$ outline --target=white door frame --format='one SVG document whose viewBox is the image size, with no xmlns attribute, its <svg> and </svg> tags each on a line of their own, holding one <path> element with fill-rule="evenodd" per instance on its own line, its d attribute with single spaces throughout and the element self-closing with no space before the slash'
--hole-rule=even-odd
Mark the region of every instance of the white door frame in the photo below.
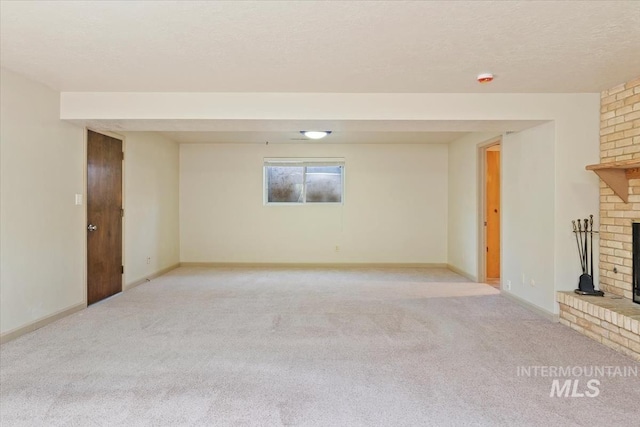
<svg viewBox="0 0 640 427">
<path fill-rule="evenodd" d="M 486 228 L 485 224 L 486 220 L 486 153 L 487 149 L 493 146 L 500 145 L 502 150 L 502 136 L 477 144 L 478 172 L 478 236 L 478 269 L 477 276 L 480 283 L 486 282 L 486 251 L 487 243 Z M 500 260 L 502 261 L 502 213 L 503 209 L 500 209 Z M 501 160 L 500 165 L 501 172 L 500 175 L 500 190 L 502 194 L 502 167 L 503 163 Z M 501 261 L 500 272 L 501 283 L 499 287 L 502 287 L 502 263 Z"/>
</svg>

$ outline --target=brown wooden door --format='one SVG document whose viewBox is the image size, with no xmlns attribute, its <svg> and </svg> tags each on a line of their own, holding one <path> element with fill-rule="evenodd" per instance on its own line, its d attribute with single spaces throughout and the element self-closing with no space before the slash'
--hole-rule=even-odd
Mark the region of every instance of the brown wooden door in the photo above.
<svg viewBox="0 0 640 427">
<path fill-rule="evenodd" d="M 87 268 L 87 303 L 91 304 L 122 291 L 122 163 L 123 159 L 122 142 L 123 141 L 88 130 L 87 145 L 87 217 L 88 221 L 87 240 L 88 263 Z"/>
<path fill-rule="evenodd" d="M 500 150 L 493 151 L 487 150 L 486 155 L 486 242 L 487 246 L 486 267 L 486 274 L 487 278 L 500 278 Z"/>
</svg>

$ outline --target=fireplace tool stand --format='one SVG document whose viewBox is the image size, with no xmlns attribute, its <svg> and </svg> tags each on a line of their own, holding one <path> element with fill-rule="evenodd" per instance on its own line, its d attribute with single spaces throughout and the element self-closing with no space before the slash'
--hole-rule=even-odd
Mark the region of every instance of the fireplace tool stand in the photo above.
<svg viewBox="0 0 640 427">
<path fill-rule="evenodd" d="M 593 281 L 593 234 L 599 232 L 593 230 L 593 215 L 589 215 L 589 219 L 578 219 L 572 222 L 573 228 L 573 232 L 575 236 L 582 270 L 579 280 L 578 289 L 575 290 L 575 294 L 593 296 L 604 296 L 604 292 L 595 289 Z"/>
</svg>

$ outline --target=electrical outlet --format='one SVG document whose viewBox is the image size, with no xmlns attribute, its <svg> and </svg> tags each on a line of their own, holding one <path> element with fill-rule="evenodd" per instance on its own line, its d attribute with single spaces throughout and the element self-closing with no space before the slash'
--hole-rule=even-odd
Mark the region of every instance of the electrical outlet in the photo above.
<svg viewBox="0 0 640 427">
<path fill-rule="evenodd" d="M 511 280 L 508 280 L 506 284 L 506 290 L 511 290 L 511 284 L 512 286 Z"/>
<path fill-rule="evenodd" d="M 151 262 L 151 257 L 147 257 L 147 264 L 150 264 Z"/>
<path fill-rule="evenodd" d="M 530 285 L 533 287 L 535 287 L 535 280 L 533 279 L 530 280 Z"/>
<path fill-rule="evenodd" d="M 341 246 L 337 245 L 335 247 L 335 252 L 339 252 L 340 251 L 340 247 Z"/>
</svg>

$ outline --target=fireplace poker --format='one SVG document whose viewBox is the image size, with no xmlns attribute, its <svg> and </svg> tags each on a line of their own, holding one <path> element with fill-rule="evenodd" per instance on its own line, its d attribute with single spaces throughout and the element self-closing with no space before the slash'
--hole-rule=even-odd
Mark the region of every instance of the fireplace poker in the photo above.
<svg viewBox="0 0 640 427">
<path fill-rule="evenodd" d="M 584 230 L 585 234 L 584 243 L 584 252 L 583 252 L 585 263 L 585 269 L 584 273 L 587 274 L 589 269 L 587 254 L 588 248 L 588 237 L 587 233 L 588 229 L 588 219 L 584 218 Z"/>
<path fill-rule="evenodd" d="M 583 247 L 582 232 L 582 222 L 579 218 L 577 221 L 578 228 L 579 244 L 579 253 L 582 269 L 583 274 L 586 273 L 584 261 Z"/>
<path fill-rule="evenodd" d="M 581 247 L 578 234 L 578 231 L 575 220 L 572 220 L 573 230 L 575 236 L 577 248 L 578 248 L 578 253 L 583 270 L 584 272 L 584 268 L 583 259 L 581 253 Z"/>
<path fill-rule="evenodd" d="M 591 262 L 590 268 L 590 272 L 592 279 L 593 277 L 593 215 L 590 215 L 589 221 L 590 225 L 590 264 Z"/>
</svg>

